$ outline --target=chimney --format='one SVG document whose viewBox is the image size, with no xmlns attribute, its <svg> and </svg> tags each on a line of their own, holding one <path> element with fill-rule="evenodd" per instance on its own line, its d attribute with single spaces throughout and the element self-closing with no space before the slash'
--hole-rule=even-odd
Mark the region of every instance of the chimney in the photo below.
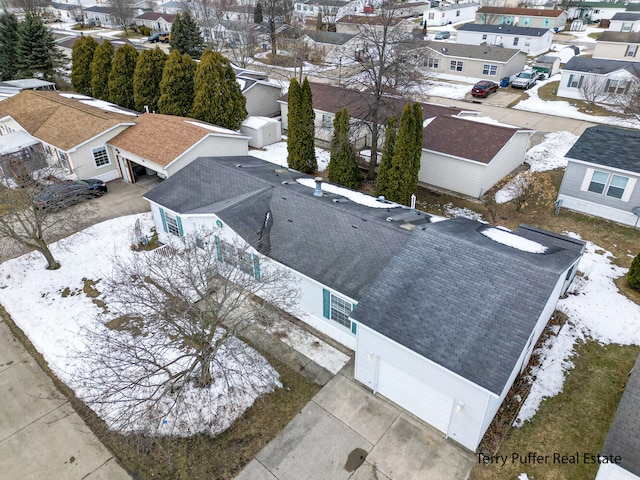
<svg viewBox="0 0 640 480">
<path fill-rule="evenodd" d="M 313 195 L 317 197 L 322 197 L 322 186 L 323 178 L 321 177 L 315 177 L 315 188 L 314 193 Z"/>
</svg>

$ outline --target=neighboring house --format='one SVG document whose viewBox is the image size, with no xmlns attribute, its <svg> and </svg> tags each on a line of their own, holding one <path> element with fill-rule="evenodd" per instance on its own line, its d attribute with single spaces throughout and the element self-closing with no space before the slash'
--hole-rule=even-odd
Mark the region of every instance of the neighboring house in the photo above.
<svg viewBox="0 0 640 480">
<path fill-rule="evenodd" d="M 425 21 L 428 27 L 435 26 L 440 26 L 472 20 L 475 16 L 476 11 L 479 7 L 479 3 L 456 3 L 452 4 L 441 4 L 438 6 L 429 7 L 424 11 L 422 21 L 424 25 Z"/>
<path fill-rule="evenodd" d="M 475 24 L 505 25 L 560 30 L 564 29 L 567 22 L 568 16 L 564 10 L 551 10 L 527 8 L 508 8 L 483 6 L 475 14 Z"/>
<path fill-rule="evenodd" d="M 558 89 L 557 96 L 575 99 L 585 99 L 585 95 L 601 103 L 615 103 L 620 96 L 626 94 L 632 83 L 640 77 L 640 63 L 627 61 L 578 57 L 574 57 L 562 68 L 562 75 Z"/>
<path fill-rule="evenodd" d="M 429 71 L 436 73 L 442 78 L 454 80 L 464 80 L 475 83 L 478 79 L 489 79 L 499 83 L 501 78 L 514 75 L 523 70 L 526 62 L 527 54 L 521 50 L 485 45 L 472 45 L 451 43 L 439 44 L 434 42 L 427 48 L 429 52 L 425 65 Z"/>
<path fill-rule="evenodd" d="M 357 149 L 371 147 L 371 135 L 367 123 L 370 119 L 372 95 L 341 87 L 310 82 L 315 116 L 315 126 L 316 144 L 323 147 L 329 147 L 333 132 L 333 121 L 337 112 L 346 108 L 352 120 L 352 140 Z M 388 118 L 394 114 L 398 120 L 408 101 L 397 97 L 384 97 L 379 115 L 380 126 L 382 133 Z M 447 116 L 467 114 L 476 114 L 476 112 L 464 112 L 458 108 L 426 103 L 421 103 L 422 107 L 423 119 L 432 118 L 440 115 Z M 283 129 L 288 130 L 288 107 L 287 103 L 288 95 L 285 95 L 279 99 Z M 379 142 L 383 140 L 383 132 Z"/>
<path fill-rule="evenodd" d="M 115 105 L 89 97 L 72 93 L 52 91 L 26 90 L 0 103 L 0 135 L 20 130 L 25 131 L 41 142 L 50 162 L 63 168 L 80 178 L 97 178 L 107 182 L 120 177 L 115 158 L 108 153 L 106 145 L 108 141 L 135 123 L 138 114 Z"/>
<path fill-rule="evenodd" d="M 390 10 L 394 12 L 391 15 L 399 17 L 423 17 L 424 13 L 430 6 L 430 2 L 401 2 L 394 6 Z"/>
<path fill-rule="evenodd" d="M 261 272 L 273 267 L 289 270 L 298 289 L 297 312 L 303 322 L 355 351 L 355 378 L 377 393 L 385 396 L 474 452 L 518 374 L 526 367 L 528 360 L 560 296 L 566 291 L 575 273 L 585 242 L 523 225 L 511 233 L 464 217 L 433 223 L 431 215 L 386 202 L 355 203 L 338 194 L 314 195 L 312 177 L 250 157 L 209 157 L 196 160 L 146 194 L 161 241 L 207 229 L 214 230 L 208 240 L 216 243 L 219 261 L 233 262 L 247 274 L 260 278 Z M 235 251 L 232 243 L 239 240 L 250 248 L 247 254 Z"/>
<path fill-rule="evenodd" d="M 640 187 L 636 184 L 640 176 L 640 159 L 638 155 L 640 148 L 640 131 L 602 125 L 588 127 L 565 156 L 568 162 L 559 191 L 558 199 L 562 207 L 629 225 L 635 225 L 640 215 Z"/>
<path fill-rule="evenodd" d="M 278 102 L 282 92 L 281 87 L 268 81 L 258 80 L 249 76 L 237 75 L 236 80 L 239 84 L 242 92 L 246 99 L 246 109 L 249 116 L 272 116 L 280 112 L 280 106 Z"/>
<path fill-rule="evenodd" d="M 621 12 L 617 13 L 611 18 L 608 30 L 615 32 L 640 32 L 640 12 Z"/>
<path fill-rule="evenodd" d="M 139 176 L 156 174 L 163 179 L 169 177 L 200 156 L 209 155 L 214 152 L 218 155 L 234 156 L 247 154 L 249 137 L 227 129 L 189 118 L 149 113 L 146 113 L 137 118 L 136 124 L 109 140 L 108 147 L 111 156 L 115 158 L 122 177 L 126 182 L 135 183 Z"/>
<path fill-rule="evenodd" d="M 294 15 L 302 21 L 310 20 L 312 22 L 316 21 L 318 14 L 322 14 L 322 22 L 331 24 L 335 23 L 336 18 L 341 10 L 350 3 L 342 0 L 322 0 L 316 1 L 306 0 L 302 1 L 294 2 Z"/>
<path fill-rule="evenodd" d="M 144 26 L 150 29 L 154 32 L 170 32 L 176 16 L 174 14 L 170 14 L 154 12 L 145 12 L 134 19 L 136 25 L 140 26 Z"/>
<path fill-rule="evenodd" d="M 174 15 L 183 11 L 184 9 L 184 3 L 180 1 L 170 0 L 171 1 L 157 4 L 156 10 L 162 13 L 167 14 L 172 14 Z"/>
<path fill-rule="evenodd" d="M 309 60 L 337 64 L 341 63 L 343 58 L 354 58 L 358 46 L 362 44 L 361 40 L 356 35 L 324 31 L 314 30 L 301 30 L 301 36 L 296 40 L 299 42 L 304 42 L 309 50 Z"/>
<path fill-rule="evenodd" d="M 533 64 L 533 68 L 537 70 L 538 72 L 543 73 L 550 77 L 560 72 L 560 67 L 561 61 L 560 57 L 553 55 L 544 55 L 537 58 Z"/>
<path fill-rule="evenodd" d="M 78 3 L 73 4 L 65 3 L 52 2 L 46 6 L 46 11 L 55 17 L 59 21 L 71 23 L 82 20 L 82 11 L 83 7 Z"/>
<path fill-rule="evenodd" d="M 0 100 L 3 100 L 19 93 L 24 90 L 55 90 L 56 87 L 55 83 L 35 78 L 29 79 L 9 80 L 0 82 Z"/>
<path fill-rule="evenodd" d="M 524 27 L 503 25 L 474 24 L 468 23 L 463 25 L 458 29 L 457 38 L 457 43 L 476 45 L 486 44 L 492 46 L 501 46 L 507 48 L 516 48 L 525 52 L 530 56 L 536 56 L 548 52 L 551 46 L 554 31 L 544 28 Z"/>
<path fill-rule="evenodd" d="M 610 59 L 633 61 L 640 61 L 640 56 L 638 50 L 640 47 L 640 31 L 627 32 L 613 31 L 604 31 L 596 40 L 596 45 L 592 56 L 593 58 Z"/>
<path fill-rule="evenodd" d="M 535 131 L 489 123 L 485 123 L 482 117 L 463 118 L 451 116 L 437 116 L 423 130 L 423 141 L 420 170 L 418 177 L 419 182 L 428 187 L 434 187 L 477 198 L 481 197 L 499 181 L 519 167 L 524 161 L 530 138 Z"/>
<path fill-rule="evenodd" d="M 640 437 L 638 433 L 640 429 L 640 357 L 639 357 L 629 375 L 626 386 L 610 428 L 603 447 L 600 451 L 600 455 L 608 459 L 607 463 L 601 463 L 595 480 L 640 480 Z"/>
<path fill-rule="evenodd" d="M 384 19 L 380 16 L 375 15 L 371 16 L 359 15 L 345 15 L 336 21 L 336 32 L 357 35 L 370 29 L 381 35 L 386 25 L 387 30 L 391 29 L 398 34 L 405 34 L 409 37 L 416 24 L 408 17 L 397 17 Z"/>
<path fill-rule="evenodd" d="M 110 6 L 92 6 L 84 9 L 84 19 L 85 23 L 92 23 L 97 26 L 110 27 L 114 27 L 118 26 L 118 22 L 114 16 L 113 17 L 114 8 Z"/>
<path fill-rule="evenodd" d="M 605 1 L 601 2 L 577 2 L 576 5 L 568 7 L 567 12 L 570 19 L 583 19 L 587 21 L 598 22 L 602 20 L 611 20 L 616 14 L 625 12 L 626 7 L 626 3 L 610 2 Z"/>
</svg>

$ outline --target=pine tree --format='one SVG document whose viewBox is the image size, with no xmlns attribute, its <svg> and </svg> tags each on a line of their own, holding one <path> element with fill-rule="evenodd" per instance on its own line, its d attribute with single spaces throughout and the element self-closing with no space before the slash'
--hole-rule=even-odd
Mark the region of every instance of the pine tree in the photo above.
<svg viewBox="0 0 640 480">
<path fill-rule="evenodd" d="M 16 78 L 18 72 L 16 63 L 17 59 L 16 47 L 18 42 L 18 32 L 19 26 L 17 18 L 14 14 L 5 11 L 0 17 L 0 80 L 10 80 Z"/>
<path fill-rule="evenodd" d="M 196 67 L 196 63 L 188 54 L 182 54 L 177 50 L 173 50 L 169 55 L 167 59 L 160 84 L 160 97 L 158 103 L 158 109 L 159 113 L 186 117 L 190 116 L 193 104 L 194 96 L 194 80 Z"/>
<path fill-rule="evenodd" d="M 83 36 L 77 40 L 73 46 L 72 53 L 72 61 L 71 80 L 74 90 L 79 93 L 85 95 L 92 96 L 91 79 L 91 65 L 96 48 L 99 44 L 90 36 Z"/>
<path fill-rule="evenodd" d="M 389 200 L 406 205 L 410 203 L 411 196 L 416 190 L 420 165 L 420 159 L 422 136 L 422 126 L 421 109 L 413 107 L 408 103 L 403 112 L 400 122 L 389 177 L 387 196 Z M 420 117 L 419 126 L 418 124 L 418 113 Z"/>
<path fill-rule="evenodd" d="M 199 59 L 203 52 L 204 48 L 200 29 L 196 22 L 187 10 L 186 12 L 176 14 L 176 17 L 172 25 L 171 34 L 171 43 L 170 41 L 171 50 L 177 50 L 182 54 L 187 54 L 193 59 Z"/>
<path fill-rule="evenodd" d="M 254 23 L 256 24 L 260 24 L 263 22 L 263 18 L 262 5 L 260 2 L 257 2 L 255 6 L 254 13 Z"/>
<path fill-rule="evenodd" d="M 18 38 L 16 48 L 16 65 L 19 78 L 31 78 L 35 76 L 44 78 L 46 80 L 51 80 L 55 74 L 55 70 L 62 64 L 62 56 L 56 45 L 52 34 L 50 30 L 46 28 L 40 19 L 27 15 L 23 21 L 19 24 L 18 31 Z"/>
<path fill-rule="evenodd" d="M 288 137 L 287 142 L 288 158 L 287 156 L 288 167 L 297 170 L 299 154 L 299 147 L 298 143 L 301 135 L 299 134 L 301 120 L 300 116 L 302 96 L 301 86 L 294 76 L 290 81 L 288 92 L 287 109 L 287 119 L 288 129 L 287 133 Z"/>
<path fill-rule="evenodd" d="M 126 44 L 116 50 L 113 60 L 108 82 L 109 101 L 117 105 L 130 109 L 135 109 L 135 105 L 133 87 L 133 78 L 137 60 L 139 54 L 131 44 Z"/>
<path fill-rule="evenodd" d="M 350 188 L 355 189 L 359 188 L 364 178 L 356 162 L 356 152 L 349 138 L 349 131 L 350 119 L 346 107 L 344 110 L 337 112 L 333 123 L 334 131 L 331 143 L 331 155 L 328 170 L 328 178 L 330 182 Z"/>
<path fill-rule="evenodd" d="M 97 46 L 91 64 L 91 82 L 92 94 L 95 98 L 107 101 L 109 100 L 108 82 L 111 69 L 114 52 L 114 46 L 107 40 L 103 40 L 103 42 Z"/>
<path fill-rule="evenodd" d="M 158 101 L 160 97 L 160 85 L 167 56 L 159 47 L 152 50 L 143 50 L 139 55 L 134 72 L 133 83 L 134 98 L 136 110 L 143 112 L 146 106 L 150 112 L 158 112 Z"/>
<path fill-rule="evenodd" d="M 640 253 L 634 259 L 631 265 L 627 274 L 627 279 L 628 283 L 631 287 L 635 289 L 640 290 Z"/>
<path fill-rule="evenodd" d="M 378 196 L 383 196 L 388 197 L 389 181 L 392 166 L 392 162 L 396 139 L 397 133 L 397 121 L 396 117 L 392 115 L 388 120 L 386 126 L 384 144 L 382 150 L 382 156 L 378 171 L 375 194 Z"/>
</svg>

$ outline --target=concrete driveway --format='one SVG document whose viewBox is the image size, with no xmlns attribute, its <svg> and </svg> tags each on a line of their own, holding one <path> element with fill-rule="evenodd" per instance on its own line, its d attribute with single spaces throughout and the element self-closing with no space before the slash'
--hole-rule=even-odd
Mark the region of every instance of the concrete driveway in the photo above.
<svg viewBox="0 0 640 480">
<path fill-rule="evenodd" d="M 465 480 L 476 460 L 474 456 L 414 417 L 382 398 L 373 394 L 353 380 L 351 374 L 341 372 L 328 383 L 287 426 L 283 431 L 260 452 L 235 479 L 238 480 L 324 480 Z"/>
</svg>

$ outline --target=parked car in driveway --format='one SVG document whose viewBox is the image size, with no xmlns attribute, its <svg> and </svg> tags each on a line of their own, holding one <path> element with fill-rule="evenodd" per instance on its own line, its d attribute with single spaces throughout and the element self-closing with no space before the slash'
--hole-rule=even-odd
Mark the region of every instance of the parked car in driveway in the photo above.
<svg viewBox="0 0 640 480">
<path fill-rule="evenodd" d="M 492 93 L 496 92 L 499 87 L 498 83 L 492 81 L 486 80 L 481 80 L 474 85 L 471 91 L 471 95 L 474 97 L 481 97 L 486 98 Z"/>
<path fill-rule="evenodd" d="M 517 88 L 528 89 L 535 85 L 539 75 L 537 71 L 533 69 L 528 69 L 522 71 L 512 78 L 511 85 L 512 87 Z"/>
<path fill-rule="evenodd" d="M 441 31 L 437 33 L 434 38 L 436 40 L 442 40 L 449 39 L 451 35 L 450 36 L 450 32 L 446 31 Z"/>
<path fill-rule="evenodd" d="M 57 210 L 61 210 L 75 204 L 90 198 L 100 196 L 107 192 L 107 185 L 101 180 L 97 179 L 73 180 L 58 182 L 44 187 L 40 193 L 34 199 L 37 207 L 44 209 Z"/>
<path fill-rule="evenodd" d="M 158 43 L 156 42 L 169 43 L 170 41 L 170 33 L 166 32 L 162 32 L 160 33 L 156 33 L 150 36 L 149 36 L 147 41 L 150 43 Z"/>
</svg>

